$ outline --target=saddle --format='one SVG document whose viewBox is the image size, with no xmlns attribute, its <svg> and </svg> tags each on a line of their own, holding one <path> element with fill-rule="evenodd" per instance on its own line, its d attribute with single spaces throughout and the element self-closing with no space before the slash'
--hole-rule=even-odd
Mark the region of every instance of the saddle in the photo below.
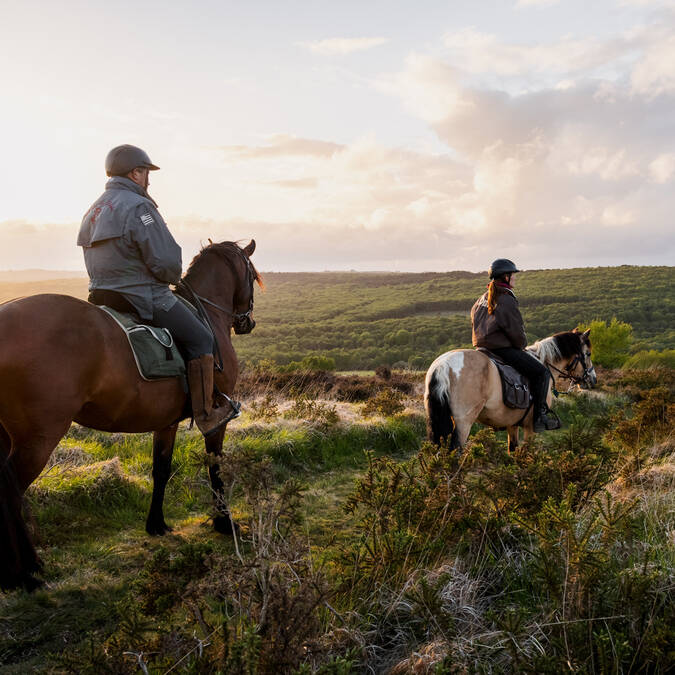
<svg viewBox="0 0 675 675">
<path fill-rule="evenodd" d="M 515 369 L 486 348 L 480 347 L 476 350 L 481 352 L 491 359 L 499 371 L 502 385 L 502 393 L 503 401 L 506 406 L 511 408 L 527 410 L 531 406 L 532 398 L 530 391 L 529 380 Z"/>
<path fill-rule="evenodd" d="M 166 329 L 144 324 L 139 321 L 137 316 L 122 312 L 105 305 L 97 305 L 100 309 L 108 313 L 124 331 L 129 342 L 140 376 L 146 380 L 151 380 L 170 377 L 179 377 L 186 394 L 188 390 L 187 383 L 187 374 L 185 362 L 170 332 Z"/>
</svg>

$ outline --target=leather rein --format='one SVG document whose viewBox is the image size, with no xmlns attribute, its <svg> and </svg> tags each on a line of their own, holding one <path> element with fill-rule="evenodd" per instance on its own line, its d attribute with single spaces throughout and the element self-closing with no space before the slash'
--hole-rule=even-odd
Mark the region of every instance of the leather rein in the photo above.
<svg viewBox="0 0 675 675">
<path fill-rule="evenodd" d="M 252 265 L 248 257 L 242 251 L 238 251 L 246 264 L 247 276 L 247 280 L 249 285 L 250 297 L 248 308 L 246 312 L 238 313 L 230 309 L 216 303 L 203 296 L 197 294 L 191 286 L 183 277 L 176 285 L 176 289 L 177 293 L 193 304 L 199 316 L 211 332 L 214 344 L 215 369 L 219 372 L 223 372 L 223 362 L 217 338 L 212 323 L 208 314 L 204 307 L 204 303 L 232 317 L 232 321 L 234 322 L 249 318 L 253 310 L 254 300 L 253 285 L 254 287 L 254 274 L 252 269 Z M 186 298 L 183 289 L 191 296 Z"/>
</svg>

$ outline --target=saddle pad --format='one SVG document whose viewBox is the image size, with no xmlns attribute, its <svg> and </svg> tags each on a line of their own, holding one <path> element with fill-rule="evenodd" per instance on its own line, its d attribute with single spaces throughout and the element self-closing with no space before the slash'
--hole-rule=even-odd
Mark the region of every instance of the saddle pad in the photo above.
<svg viewBox="0 0 675 675">
<path fill-rule="evenodd" d="M 477 348 L 483 353 L 491 359 L 497 368 L 499 372 L 502 384 L 503 403 L 508 407 L 519 409 L 525 409 L 529 408 L 531 402 L 531 398 L 528 379 L 521 374 L 514 368 L 500 359 L 500 358 L 488 350 L 483 348 Z"/>
<path fill-rule="evenodd" d="M 124 331 L 128 339 L 140 374 L 143 379 L 150 380 L 169 377 L 180 377 L 186 392 L 187 383 L 185 362 L 177 348 L 170 332 L 166 329 L 139 323 L 128 314 L 122 313 L 104 305 L 98 306 L 110 315 Z"/>
</svg>

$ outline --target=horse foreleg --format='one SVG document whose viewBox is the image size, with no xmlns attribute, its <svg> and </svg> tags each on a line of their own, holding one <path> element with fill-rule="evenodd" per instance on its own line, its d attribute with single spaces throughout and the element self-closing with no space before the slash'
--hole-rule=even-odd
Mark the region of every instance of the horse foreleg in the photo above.
<svg viewBox="0 0 675 675">
<path fill-rule="evenodd" d="M 225 428 L 223 427 L 215 433 L 205 438 L 205 447 L 209 457 L 208 468 L 215 509 L 216 512 L 213 519 L 214 529 L 218 532 L 225 535 L 232 535 L 237 526 L 233 524 L 229 510 L 224 490 L 224 485 L 220 475 L 220 465 L 219 461 L 222 456 L 222 448 L 225 432 Z"/>
<path fill-rule="evenodd" d="M 508 444 L 508 452 L 513 453 L 517 449 L 519 442 L 519 427 L 515 426 L 507 426 Z"/>
<path fill-rule="evenodd" d="M 173 529 L 165 523 L 163 512 L 163 504 L 166 486 L 171 474 L 171 464 L 178 423 L 153 433 L 153 466 L 152 470 L 153 484 L 153 490 L 151 504 L 146 523 L 146 531 L 151 535 L 163 535 Z"/>
</svg>

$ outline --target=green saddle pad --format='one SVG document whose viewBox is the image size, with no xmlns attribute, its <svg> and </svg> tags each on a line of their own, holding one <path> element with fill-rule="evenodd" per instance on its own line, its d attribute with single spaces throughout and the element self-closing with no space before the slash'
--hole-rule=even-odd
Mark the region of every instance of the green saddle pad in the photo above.
<svg viewBox="0 0 675 675">
<path fill-rule="evenodd" d="M 184 360 L 177 348 L 172 336 L 167 329 L 138 323 L 130 315 L 119 312 L 105 305 L 98 306 L 110 315 L 124 331 L 128 339 L 140 374 L 143 379 L 150 380 L 169 377 L 180 377 L 186 392 L 187 386 L 186 368 Z"/>
</svg>

